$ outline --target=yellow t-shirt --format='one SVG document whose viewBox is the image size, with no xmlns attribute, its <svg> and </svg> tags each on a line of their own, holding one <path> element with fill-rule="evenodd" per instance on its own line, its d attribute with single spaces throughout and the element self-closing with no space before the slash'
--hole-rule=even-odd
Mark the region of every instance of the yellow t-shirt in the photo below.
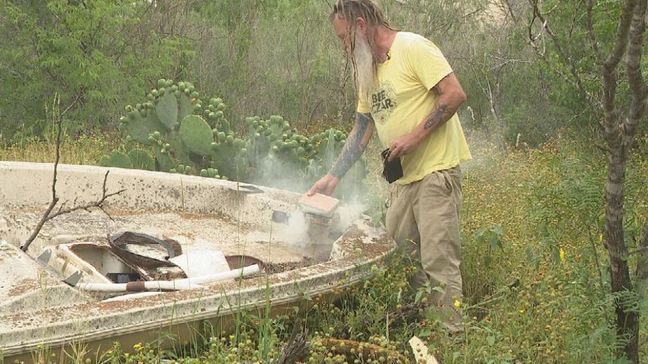
<svg viewBox="0 0 648 364">
<path fill-rule="evenodd" d="M 406 32 L 398 32 L 390 50 L 390 59 L 378 66 L 378 88 L 366 99 L 359 99 L 357 109 L 358 113 L 370 113 L 374 120 L 379 139 L 386 149 L 393 140 L 411 131 L 421 123 L 432 111 L 436 102 L 436 94 L 430 91 L 438 82 L 453 71 L 438 47 L 427 39 L 417 34 Z M 471 155 L 457 115 L 455 114 L 445 123 L 422 141 L 415 150 L 401 157 L 404 175 L 396 183 L 406 184 L 420 180 L 432 172 L 457 166 L 461 161 L 470 159 Z"/>
</svg>

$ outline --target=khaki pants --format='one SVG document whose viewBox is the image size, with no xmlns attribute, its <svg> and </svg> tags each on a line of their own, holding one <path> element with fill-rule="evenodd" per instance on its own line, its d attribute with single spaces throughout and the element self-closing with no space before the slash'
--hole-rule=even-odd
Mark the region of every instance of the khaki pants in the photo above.
<svg viewBox="0 0 648 364">
<path fill-rule="evenodd" d="M 393 184 L 390 188 L 390 204 L 386 218 L 387 231 L 395 240 L 401 250 L 413 259 L 418 268 L 410 283 L 413 289 L 417 289 L 428 283 L 433 287 L 443 287 L 443 293 L 433 291 L 430 298 L 436 305 L 442 315 L 442 321 L 446 327 L 452 331 L 460 330 L 461 317 L 453 306 L 454 300 L 462 300 L 462 282 L 460 269 L 461 251 L 459 214 L 462 204 L 461 171 L 458 166 L 450 169 L 433 172 L 420 181 L 405 185 Z"/>
</svg>

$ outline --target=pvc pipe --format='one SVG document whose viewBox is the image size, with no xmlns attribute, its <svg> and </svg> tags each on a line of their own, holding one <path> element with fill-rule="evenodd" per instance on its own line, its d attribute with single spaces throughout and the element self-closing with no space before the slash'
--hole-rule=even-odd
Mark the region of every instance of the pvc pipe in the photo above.
<svg viewBox="0 0 648 364">
<path fill-rule="evenodd" d="M 149 297 L 161 294 L 163 292 L 150 291 L 147 291 L 143 292 L 139 292 L 122 295 L 117 296 L 102 300 L 101 302 L 106 302 L 125 301 L 133 299 L 148 297 Z"/>
<path fill-rule="evenodd" d="M 203 288 L 199 284 L 209 283 L 246 276 L 257 273 L 260 269 L 258 264 L 228 271 L 197 277 L 166 281 L 137 281 L 126 283 L 79 283 L 75 285 L 76 288 L 88 291 L 115 292 L 136 292 L 154 290 L 184 290 L 198 288 Z"/>
</svg>

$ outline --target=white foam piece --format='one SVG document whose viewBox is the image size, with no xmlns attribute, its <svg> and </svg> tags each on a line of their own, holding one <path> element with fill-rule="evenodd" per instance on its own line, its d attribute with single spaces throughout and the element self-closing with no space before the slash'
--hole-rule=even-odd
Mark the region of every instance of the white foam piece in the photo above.
<svg viewBox="0 0 648 364">
<path fill-rule="evenodd" d="M 223 252 L 217 250 L 205 248 L 194 248 L 184 252 L 183 254 L 169 259 L 172 262 L 180 267 L 189 278 L 198 277 L 229 271 L 230 268 L 224 255 Z"/>
</svg>

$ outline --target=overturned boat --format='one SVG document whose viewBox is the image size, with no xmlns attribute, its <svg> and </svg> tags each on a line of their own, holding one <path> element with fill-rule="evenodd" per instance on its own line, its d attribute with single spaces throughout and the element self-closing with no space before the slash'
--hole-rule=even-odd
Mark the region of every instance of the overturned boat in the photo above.
<svg viewBox="0 0 648 364">
<path fill-rule="evenodd" d="M 374 264 L 380 263 L 393 249 L 392 241 L 353 206 L 339 205 L 333 214 L 317 214 L 299 207 L 300 195 L 287 191 L 228 181 L 176 174 L 89 166 L 57 165 L 56 191 L 59 202 L 53 211 L 93 205 L 108 194 L 99 208 L 76 208 L 44 223 L 39 233 L 25 252 L 21 249 L 41 220 L 52 199 L 53 164 L 0 162 L 0 356 L 7 360 L 31 360 L 31 354 L 46 347 L 49 352 L 61 350 L 101 354 L 119 340 L 124 348 L 165 337 L 174 339 L 159 341 L 164 345 L 183 344 L 199 337 L 205 325 L 220 331 L 230 326 L 238 313 L 265 310 L 269 305 L 273 313 L 302 304 L 305 298 L 329 294 L 366 278 Z"/>
</svg>

